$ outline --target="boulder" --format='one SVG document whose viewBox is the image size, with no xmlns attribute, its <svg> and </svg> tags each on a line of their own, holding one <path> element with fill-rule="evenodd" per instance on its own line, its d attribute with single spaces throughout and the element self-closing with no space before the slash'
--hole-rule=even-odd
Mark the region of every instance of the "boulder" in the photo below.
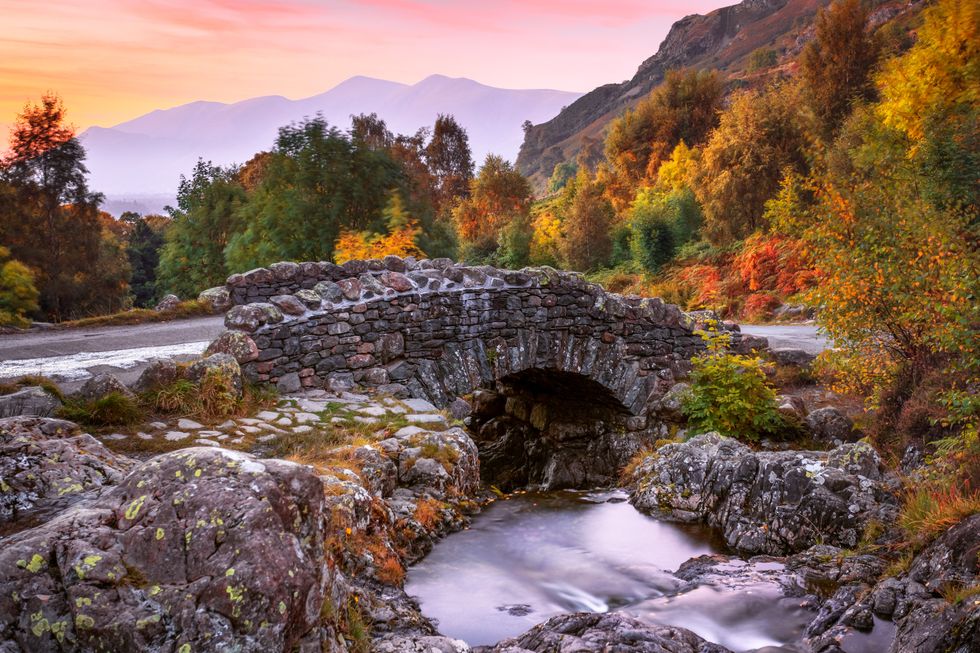
<svg viewBox="0 0 980 653">
<path fill-rule="evenodd" d="M 241 331 L 228 330 L 223 332 L 213 341 L 209 345 L 203 354 L 207 356 L 222 353 L 231 355 L 240 365 L 257 359 L 259 355 L 258 347 L 250 336 Z"/>
<path fill-rule="evenodd" d="M 279 308 L 270 303 L 257 302 L 244 305 L 238 305 L 231 308 L 225 316 L 225 326 L 229 329 L 253 332 L 257 330 L 260 326 L 282 322 L 283 316 Z"/>
<path fill-rule="evenodd" d="M 754 352 L 766 351 L 769 347 L 768 339 L 764 337 L 747 334 L 740 334 L 737 341 L 734 346 L 735 353 L 744 355 L 748 355 Z"/>
<path fill-rule="evenodd" d="M 706 641 L 694 633 L 684 628 L 650 624 L 623 613 L 575 613 L 558 615 L 515 638 L 504 640 L 488 650 L 491 653 L 608 653 L 730 653 L 729 649 Z"/>
<path fill-rule="evenodd" d="M 131 398 L 135 398 L 133 392 L 114 375 L 106 373 L 102 373 L 94 376 L 86 381 L 81 387 L 73 396 L 83 401 L 94 401 L 102 398 L 111 393 L 116 393 Z"/>
<path fill-rule="evenodd" d="M 784 366 L 793 366 L 801 368 L 807 367 L 815 360 L 816 356 L 804 350 L 795 348 L 776 348 L 770 350 L 770 355 L 777 364 Z"/>
<path fill-rule="evenodd" d="M 220 374 L 227 377 L 231 382 L 232 387 L 237 396 L 241 398 L 244 388 L 242 371 L 238 363 L 232 355 L 223 353 L 216 353 L 193 363 L 185 372 L 185 378 L 196 384 L 200 384 L 208 374 Z"/>
<path fill-rule="evenodd" d="M 811 411 L 805 418 L 805 423 L 815 439 L 821 442 L 837 445 L 854 440 L 854 425 L 852 420 L 837 408 L 828 406 Z"/>
<path fill-rule="evenodd" d="M 0 395 L 0 418 L 24 415 L 46 417 L 54 415 L 63 404 L 60 400 L 40 387 L 34 386 L 28 386 L 8 395 Z"/>
<path fill-rule="evenodd" d="M 180 304 L 180 298 L 172 294 L 167 294 L 158 302 L 154 309 L 158 312 L 171 312 L 177 309 Z"/>
<path fill-rule="evenodd" d="M 153 359 L 143 371 L 135 383 L 132 388 L 135 392 L 140 393 L 147 392 L 171 385 L 179 379 L 179 372 L 176 362 L 171 359 Z"/>
<path fill-rule="evenodd" d="M 221 313 L 225 312 L 231 307 L 232 303 L 229 291 L 225 286 L 212 287 L 201 292 L 198 297 L 199 302 L 209 307 L 213 313 Z"/>
<path fill-rule="evenodd" d="M 780 555 L 800 551 L 819 542 L 851 548 L 859 542 L 868 523 L 873 520 L 886 524 L 895 521 L 898 502 L 880 479 L 881 460 L 870 444 L 848 445 L 829 452 L 788 451 L 754 451 L 735 440 L 712 433 L 697 436 L 686 442 L 665 445 L 639 465 L 633 476 L 631 500 L 638 509 L 678 521 L 702 522 L 721 530 L 727 544 L 739 553 Z"/>
<path fill-rule="evenodd" d="M 282 460 L 261 460 L 237 452 L 207 447 L 163 454 L 137 467 L 117 486 L 92 502 L 71 508 L 42 525 L 4 539 L 0 559 L 0 638 L 30 651 L 97 650 L 126 652 L 223 651 L 259 652 L 321 649 L 320 619 L 329 572 L 324 549 L 327 520 L 323 483 L 311 468 Z"/>
<path fill-rule="evenodd" d="M 74 502 L 110 484 L 118 483 L 135 462 L 111 452 L 92 436 L 82 433 L 76 424 L 62 420 L 30 417 L 0 419 L 0 525 L 17 520 L 25 515 L 40 510 L 48 510 Z"/>
</svg>

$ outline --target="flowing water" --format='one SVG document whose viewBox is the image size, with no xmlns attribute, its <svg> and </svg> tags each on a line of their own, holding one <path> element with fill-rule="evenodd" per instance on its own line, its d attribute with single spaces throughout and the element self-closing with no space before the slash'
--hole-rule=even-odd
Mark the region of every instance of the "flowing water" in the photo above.
<svg viewBox="0 0 980 653">
<path fill-rule="evenodd" d="M 723 551 L 723 544 L 714 539 L 708 529 L 665 522 L 641 514 L 626 502 L 624 492 L 564 492 L 518 494 L 495 502 L 473 520 L 472 527 L 444 538 L 425 559 L 409 570 L 406 591 L 419 599 L 424 614 L 437 621 L 440 632 L 475 645 L 489 644 L 519 634 L 561 612 L 623 610 L 649 622 L 682 626 L 735 651 L 795 651 L 803 629 L 816 613 L 800 606 L 800 599 L 787 598 L 767 574 L 739 574 L 736 582 L 725 581 L 729 573 L 748 564 L 735 558 L 720 568 L 715 581 L 699 585 L 686 582 L 670 573 L 692 557 Z M 768 562 L 752 566 L 760 572 L 782 569 L 780 563 Z"/>
</svg>

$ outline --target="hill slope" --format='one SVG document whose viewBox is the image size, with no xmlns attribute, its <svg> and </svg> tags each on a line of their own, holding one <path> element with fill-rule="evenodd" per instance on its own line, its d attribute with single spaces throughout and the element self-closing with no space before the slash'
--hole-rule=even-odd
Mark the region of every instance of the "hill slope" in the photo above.
<svg viewBox="0 0 980 653">
<path fill-rule="evenodd" d="M 110 208 L 122 200 L 160 194 L 174 196 L 180 174 L 188 174 L 199 156 L 221 164 L 245 161 L 257 152 L 271 148 L 279 126 L 321 112 L 330 124 L 347 130 L 352 114 L 376 112 L 395 133 L 413 133 L 420 127 L 432 125 L 438 113 L 452 114 L 468 131 L 475 159 L 479 162 L 490 151 L 514 159 L 523 138 L 521 122 L 547 120 L 582 94 L 550 90 L 510 90 L 486 86 L 468 79 L 433 75 L 413 85 L 356 76 L 320 95 L 294 101 L 280 96 L 259 97 L 231 104 L 212 102 L 196 102 L 164 110 L 158 110 L 110 128 L 92 127 L 80 136 L 88 152 L 91 187 L 107 194 Z"/>
<path fill-rule="evenodd" d="M 739 4 L 719 9 L 704 15 L 690 15 L 676 22 L 655 54 L 641 64 L 633 78 L 625 82 L 604 85 L 584 95 L 548 122 L 534 126 L 527 133 L 518 158 L 518 167 L 541 187 L 557 163 L 574 159 L 582 147 L 601 146 L 602 134 L 608 122 L 630 107 L 661 83 L 667 70 L 686 67 L 718 69 L 732 73 L 741 70 L 749 54 L 761 47 L 770 47 L 788 54 L 799 50 L 801 41 L 818 10 L 831 0 L 745 0 Z"/>
</svg>

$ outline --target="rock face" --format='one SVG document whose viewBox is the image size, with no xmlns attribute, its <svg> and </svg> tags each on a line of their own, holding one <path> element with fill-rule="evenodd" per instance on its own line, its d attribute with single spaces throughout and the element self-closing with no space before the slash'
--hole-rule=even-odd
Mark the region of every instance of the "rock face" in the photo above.
<svg viewBox="0 0 980 653">
<path fill-rule="evenodd" d="M 106 486 L 119 482 L 124 474 L 134 463 L 126 458 L 113 454 L 92 436 L 80 432 L 76 424 L 56 419 L 21 417 L 0 419 L 0 527 L 33 512 L 62 507 Z"/>
<path fill-rule="evenodd" d="M 615 652 L 632 653 L 730 653 L 727 648 L 707 642 L 687 629 L 682 628 L 647 624 L 633 617 L 614 612 L 605 614 L 577 613 L 556 616 L 516 638 L 505 640 L 491 648 L 474 649 L 488 653 L 607 653 Z"/>
<path fill-rule="evenodd" d="M 881 481 L 881 462 L 873 448 L 863 443 L 844 445 L 829 452 L 754 452 L 735 440 L 706 433 L 684 443 L 664 445 L 653 454 L 635 471 L 631 500 L 637 508 L 680 521 L 701 521 L 721 529 L 727 544 L 740 553 L 777 555 L 800 551 L 820 542 L 845 546 L 857 545 L 869 520 L 892 523 L 896 511 L 895 500 Z"/>
<path fill-rule="evenodd" d="M 5 539 L 0 555 L 0 638 L 28 651 L 92 650 L 119 651 L 279 651 L 320 642 L 316 627 L 329 573 L 323 552 L 326 523 L 324 486 L 310 468 L 279 460 L 261 460 L 226 450 L 199 448 L 162 455 L 136 468 L 118 485 L 95 502 L 69 510 L 41 526 Z"/>
<path fill-rule="evenodd" d="M 673 371 L 686 369 L 690 356 L 702 348 L 701 339 L 692 332 L 690 321 L 677 307 L 658 300 L 616 296 L 574 274 L 541 267 L 514 271 L 456 265 L 447 259 L 419 261 L 389 257 L 384 260 L 350 261 L 342 266 L 314 263 L 280 264 L 229 277 L 228 288 L 236 304 L 226 316 L 226 327 L 246 333 L 259 348 L 256 360 L 244 363 L 244 372 L 251 380 L 276 384 L 285 375 L 296 373 L 308 385 L 327 387 L 340 375 L 350 375 L 353 382 L 376 387 L 397 383 L 438 406 L 448 406 L 454 398 L 522 374 L 540 371 L 578 375 L 600 386 L 633 416 L 642 415 L 650 397 L 670 387 Z M 296 293 L 313 289 L 322 296 L 322 306 L 313 309 Z"/>
<path fill-rule="evenodd" d="M 56 397 L 39 387 L 31 386 L 7 395 L 0 395 L 0 418 L 12 417 L 21 415 L 47 417 L 53 415 L 62 406 L 62 402 Z"/>
</svg>

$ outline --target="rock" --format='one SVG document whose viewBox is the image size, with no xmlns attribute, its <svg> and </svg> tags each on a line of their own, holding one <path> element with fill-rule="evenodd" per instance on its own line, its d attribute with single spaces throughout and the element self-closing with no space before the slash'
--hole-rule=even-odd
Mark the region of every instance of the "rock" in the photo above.
<svg viewBox="0 0 980 653">
<path fill-rule="evenodd" d="M 253 339 L 248 335 L 241 331 L 228 330 L 223 332 L 213 341 L 209 345 L 204 353 L 205 357 L 219 353 L 230 354 L 240 365 L 258 359 L 259 351 Z"/>
<path fill-rule="evenodd" d="M 76 650 L 147 651 L 251 651 L 320 650 L 319 619 L 330 574 L 324 552 L 327 518 L 323 484 L 311 468 L 280 460 L 266 460 L 207 446 L 161 455 L 137 467 L 116 487 L 86 505 L 74 507 L 42 525 L 6 538 L 0 555 L 0 640 L 16 642 L 24 650 L 63 650 L 62 643 Z"/>
<path fill-rule="evenodd" d="M 291 372 L 280 377 L 277 383 L 277 391 L 281 394 L 288 394 L 295 393 L 301 390 L 302 386 L 301 380 L 297 372 Z"/>
<path fill-rule="evenodd" d="M 102 373 L 94 376 L 86 381 L 81 387 L 73 396 L 78 399 L 84 401 L 94 401 L 113 393 L 119 394 L 134 400 L 135 396 L 132 391 L 115 376 L 107 373 Z"/>
<path fill-rule="evenodd" d="M 222 313 L 227 311 L 232 305 L 230 294 L 228 290 L 225 286 L 218 286 L 202 291 L 198 297 L 198 301 L 210 307 L 213 313 Z"/>
<path fill-rule="evenodd" d="M 69 504 L 121 479 L 134 462 L 111 452 L 92 436 L 82 433 L 76 424 L 61 420 L 32 417 L 0 418 L 0 525 L 19 519 L 25 513 Z M 0 597 L 0 614 L 3 614 L 3 599 Z"/>
<path fill-rule="evenodd" d="M 693 322 L 695 329 L 704 330 L 712 326 L 719 329 L 723 328 L 723 324 L 718 314 L 712 310 L 698 310 L 685 313 Z"/>
<path fill-rule="evenodd" d="M 343 291 L 338 284 L 331 281 L 321 281 L 315 285 L 313 291 L 319 294 L 322 300 L 332 303 L 337 303 L 343 301 L 344 297 Z"/>
<path fill-rule="evenodd" d="M 801 304 L 784 304 L 777 307 L 773 312 L 773 317 L 777 320 L 803 320 L 812 319 L 814 314 L 813 310 Z"/>
<path fill-rule="evenodd" d="M 815 360 L 816 356 L 801 349 L 791 348 L 776 348 L 770 350 L 770 354 L 775 362 L 780 365 L 787 366 L 793 366 L 803 368 L 807 367 Z"/>
<path fill-rule="evenodd" d="M 855 546 L 862 537 L 866 524 L 873 520 L 888 524 L 895 520 L 897 501 L 877 479 L 881 460 L 868 444 L 856 450 L 853 445 L 828 452 L 770 451 L 754 452 L 735 440 L 714 434 L 704 434 L 685 442 L 665 445 L 640 465 L 634 474 L 631 500 L 638 509 L 685 522 L 701 521 L 721 530 L 727 544 L 739 553 L 779 555 L 803 550 L 818 542 L 849 547 Z M 856 473 L 852 464 L 873 476 Z"/>
<path fill-rule="evenodd" d="M 688 383 L 681 382 L 673 384 L 660 400 L 658 414 L 664 418 L 673 421 L 684 421 L 684 416 L 682 411 L 684 399 L 690 394 L 691 387 Z"/>
<path fill-rule="evenodd" d="M 744 355 L 748 355 L 754 352 L 766 351 L 769 347 L 768 339 L 764 337 L 747 334 L 741 334 L 738 339 L 734 347 L 735 353 Z"/>
<path fill-rule="evenodd" d="M 186 418 L 180 418 L 177 423 L 177 428 L 183 431 L 194 430 L 200 430 L 204 428 L 203 425 L 193 420 Z"/>
<path fill-rule="evenodd" d="M 307 289 L 299 289 L 293 296 L 302 303 L 305 307 L 312 310 L 321 308 L 322 303 L 322 298 L 318 293 L 313 290 Z"/>
<path fill-rule="evenodd" d="M 167 294 L 159 301 L 154 310 L 158 312 L 171 312 L 177 309 L 181 303 L 178 296 L 171 294 Z"/>
<path fill-rule="evenodd" d="M 793 395 L 776 395 L 776 401 L 777 409 L 781 414 L 797 423 L 802 422 L 807 413 L 805 403 L 801 397 Z"/>
<path fill-rule="evenodd" d="M 727 648 L 706 641 L 687 629 L 676 627 L 649 624 L 624 613 L 613 612 L 604 614 L 588 613 L 575 613 L 558 615 L 515 638 L 504 640 L 488 650 L 491 653 L 676 653 L 730 653 Z"/>
<path fill-rule="evenodd" d="M 153 359 L 143 371 L 133 386 L 132 390 L 138 393 L 143 393 L 169 386 L 179 379 L 179 374 L 178 368 L 176 362 L 171 359 Z"/>
<path fill-rule="evenodd" d="M 839 444 L 854 440 L 854 426 L 853 421 L 837 408 L 828 406 L 811 411 L 805 418 L 805 423 L 816 440 L 832 444 Z"/>
<path fill-rule="evenodd" d="M 372 642 L 372 653 L 468 653 L 471 649 L 464 641 L 441 636 L 425 635 L 416 637 L 392 636 L 387 636 L 383 639 Z"/>
<path fill-rule="evenodd" d="M 34 386 L 28 386 L 8 395 L 0 395 L 0 418 L 19 416 L 31 416 L 48 417 L 54 415 L 63 404 L 60 400 L 40 387 Z"/>
<path fill-rule="evenodd" d="M 281 310 L 282 314 L 295 316 L 302 315 L 306 312 L 307 308 L 305 304 L 300 299 L 293 295 L 277 295 L 270 298 L 271 303 Z"/>
<path fill-rule="evenodd" d="M 434 490 L 441 492 L 452 486 L 457 491 L 465 494 L 475 491 L 480 482 L 479 469 L 479 454 L 475 444 L 463 430 L 457 427 L 441 432 L 424 432 L 409 436 L 406 442 L 406 448 L 400 453 L 398 463 L 398 478 L 401 485 Z"/>
<path fill-rule="evenodd" d="M 250 332 L 255 332 L 260 326 L 282 322 L 283 316 L 279 308 L 270 303 L 251 303 L 251 304 L 233 306 L 225 316 L 225 326 L 229 329 Z"/>
<path fill-rule="evenodd" d="M 450 404 L 448 408 L 450 414 L 454 420 L 462 420 L 472 413 L 472 408 L 469 402 L 461 398 L 457 397 Z"/>
<path fill-rule="evenodd" d="M 244 387 L 241 369 L 234 357 L 225 353 L 216 353 L 193 363 L 185 372 L 185 378 L 196 384 L 200 384 L 208 374 L 225 376 L 231 383 L 231 387 L 237 397 L 241 397 Z"/>
</svg>

